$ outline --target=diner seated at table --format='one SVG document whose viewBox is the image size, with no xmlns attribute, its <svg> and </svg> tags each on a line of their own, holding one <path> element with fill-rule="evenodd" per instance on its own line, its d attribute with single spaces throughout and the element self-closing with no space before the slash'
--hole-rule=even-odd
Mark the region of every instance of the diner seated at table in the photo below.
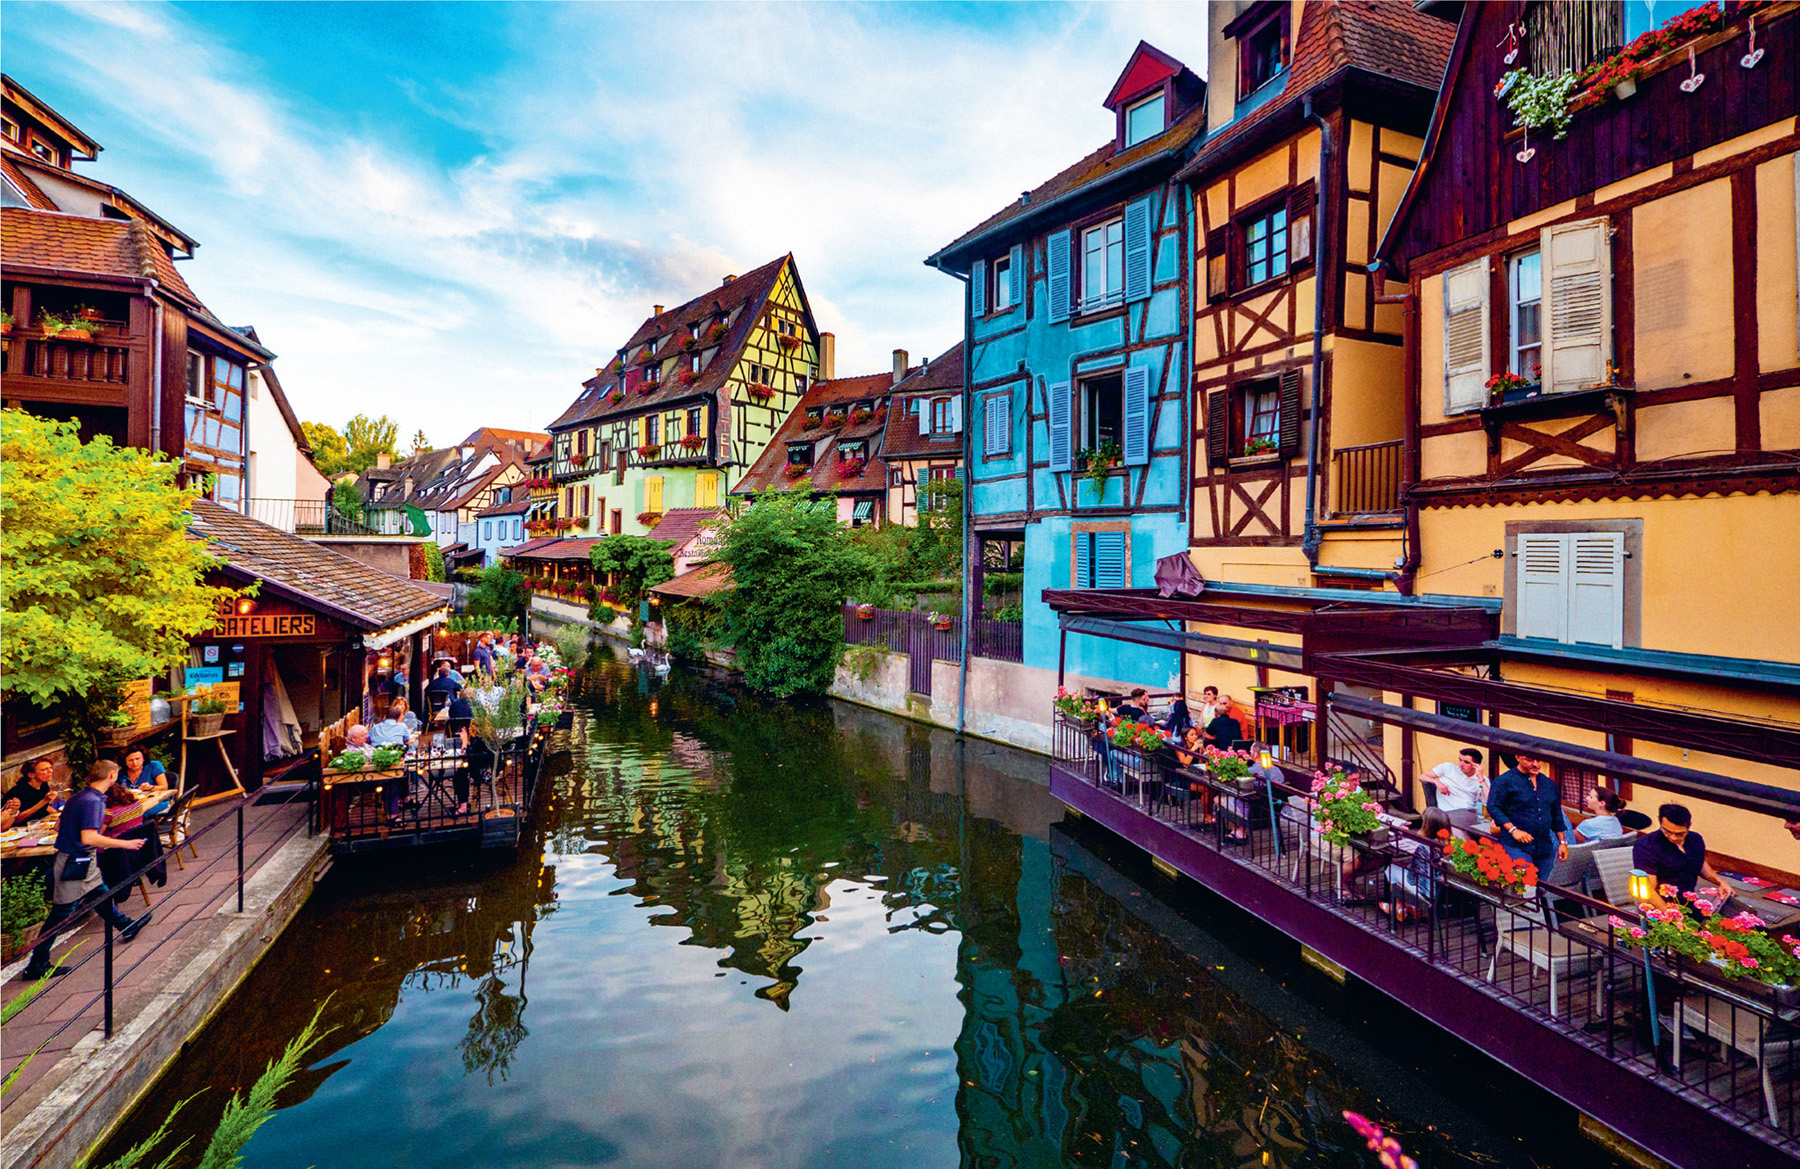
<svg viewBox="0 0 1800 1169">
<path fill-rule="evenodd" d="M 1483 772 L 1483 754 L 1478 748 L 1464 748 L 1459 752 L 1456 760 L 1441 764 L 1424 775 L 1423 781 L 1436 791 L 1436 806 L 1446 812 L 1477 808 L 1486 803 L 1490 783 Z"/>
<path fill-rule="evenodd" d="M 0 805 L 0 832 L 9 829 L 13 826 L 20 810 L 20 801 L 16 798 L 9 798 Z"/>
<path fill-rule="evenodd" d="M 367 733 L 369 744 L 376 747 L 404 745 L 416 729 L 417 719 L 413 719 L 413 725 L 409 726 L 406 720 L 408 713 L 404 699 L 396 699 L 388 706 L 388 717 L 370 727 Z"/>
<path fill-rule="evenodd" d="M 1667 908 L 1685 900 L 1684 895 L 1698 892 L 1701 879 L 1708 881 L 1708 894 L 1718 899 L 1720 910 L 1731 895 L 1731 890 L 1707 861 L 1704 839 L 1692 829 L 1692 813 L 1683 805 L 1668 803 L 1659 806 L 1657 830 L 1646 835 L 1633 845 L 1633 867 L 1651 876 L 1647 903 L 1656 908 Z M 1675 897 L 1666 899 L 1661 891 L 1664 886 L 1673 886 Z"/>
<path fill-rule="evenodd" d="M 1245 736 L 1242 725 L 1231 713 L 1231 697 L 1222 695 L 1216 708 L 1218 713 L 1207 725 L 1205 731 L 1206 742 L 1220 751 L 1230 751 L 1237 742 L 1244 740 Z"/>
<path fill-rule="evenodd" d="M 1615 792 L 1609 789 L 1597 787 L 1589 792 L 1584 805 L 1590 816 L 1574 827 L 1574 834 L 1578 843 L 1598 840 L 1619 839 L 1627 834 L 1619 819 L 1619 813 L 1625 806 L 1625 801 Z"/>
<path fill-rule="evenodd" d="M 126 750 L 121 760 L 121 771 L 116 787 L 135 789 L 160 788 L 165 789 L 169 786 L 166 769 L 162 763 L 149 759 L 147 753 L 142 747 L 132 746 Z"/>
<path fill-rule="evenodd" d="M 1132 690 L 1128 699 L 1118 705 L 1116 712 L 1120 719 L 1128 719 L 1135 722 L 1145 721 L 1148 711 L 1148 693 L 1145 688 L 1139 687 Z"/>
<path fill-rule="evenodd" d="M 22 766 L 19 779 L 5 793 L 5 800 L 19 800 L 20 806 L 15 821 L 21 825 L 51 815 L 51 804 L 54 797 L 54 760 L 48 755 L 31 758 Z"/>
<path fill-rule="evenodd" d="M 1164 729 L 1173 735 L 1182 736 L 1190 729 L 1194 728 L 1193 718 L 1185 700 L 1177 696 L 1171 703 L 1168 715 L 1163 724 Z"/>
<path fill-rule="evenodd" d="M 1407 922 L 1419 917 L 1423 908 L 1431 904 L 1435 896 L 1439 854 L 1450 835 L 1451 824 L 1448 814 L 1438 808 L 1428 808 L 1422 810 L 1417 832 L 1420 840 L 1408 835 L 1400 836 L 1397 847 L 1404 859 L 1390 864 L 1386 873 L 1394 901 L 1379 902 L 1382 914 L 1391 914 L 1398 922 Z"/>
<path fill-rule="evenodd" d="M 550 680 L 551 674 L 548 666 L 540 657 L 532 656 L 528 661 L 524 676 L 529 689 L 534 693 L 542 691 Z"/>
</svg>

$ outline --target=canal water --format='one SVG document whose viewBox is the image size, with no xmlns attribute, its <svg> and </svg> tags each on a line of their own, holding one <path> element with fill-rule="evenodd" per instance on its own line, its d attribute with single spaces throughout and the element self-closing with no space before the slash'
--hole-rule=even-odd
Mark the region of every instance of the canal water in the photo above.
<svg viewBox="0 0 1800 1169">
<path fill-rule="evenodd" d="M 174 1131 L 202 1146 L 232 1088 L 245 1087 L 323 1002 L 327 1037 L 246 1152 L 247 1166 L 739 1167 L 1354 1166 L 1374 1164 L 1340 1117 L 1346 1107 L 1380 1119 L 1425 1166 L 1595 1166 L 1609 1161 L 1575 1134 L 1573 1114 L 1548 1096 L 1369 993 L 1340 987 L 1298 961 L 1295 946 L 1193 885 L 1160 877 L 1137 852 L 1069 818 L 1047 792 L 1043 759 L 844 704 L 762 702 L 718 677 L 677 675 L 663 684 L 600 651 L 566 753 L 551 757 L 525 846 L 504 858 L 421 851 L 340 860 L 272 951 L 94 1163 L 103 1166 L 185 1100 Z"/>
</svg>

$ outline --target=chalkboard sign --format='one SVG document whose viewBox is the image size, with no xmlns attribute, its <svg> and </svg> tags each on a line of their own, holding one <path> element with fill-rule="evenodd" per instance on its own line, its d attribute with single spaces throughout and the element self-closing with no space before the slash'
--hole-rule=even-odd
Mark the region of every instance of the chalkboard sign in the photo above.
<svg viewBox="0 0 1800 1169">
<path fill-rule="evenodd" d="M 1439 701 L 1437 705 L 1437 713 L 1441 716 L 1478 724 L 1481 720 L 1481 712 L 1479 708 L 1472 705 L 1445 702 Z"/>
</svg>

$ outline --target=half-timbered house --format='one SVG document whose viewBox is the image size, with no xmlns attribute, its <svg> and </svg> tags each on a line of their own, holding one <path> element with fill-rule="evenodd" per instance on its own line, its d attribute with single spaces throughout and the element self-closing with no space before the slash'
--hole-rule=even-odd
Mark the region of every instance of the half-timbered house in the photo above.
<svg viewBox="0 0 1800 1169">
<path fill-rule="evenodd" d="M 1548 729 L 1577 743 L 1800 790 L 1800 625 L 1785 617 L 1800 599 L 1800 354 L 1797 348 L 1796 114 L 1800 109 L 1800 11 L 1796 4 L 1705 6 L 1656 31 L 1666 42 L 1616 90 L 1606 77 L 1575 90 L 1566 135 L 1518 129 L 1497 90 L 1512 69 L 1551 74 L 1583 66 L 1570 44 L 1621 45 L 1629 31 L 1629 4 L 1470 5 L 1418 171 L 1380 252 L 1411 312 L 1406 421 L 1410 535 L 1404 582 L 1419 593 L 1494 598 L 1503 606 L 1487 669 L 1515 684 L 1572 697 L 1531 709 L 1478 703 L 1498 726 Z M 1716 867 L 1800 869 L 1779 818 L 1718 805 L 1697 811 Z M 1733 758 L 1723 739 L 1679 727 L 1668 711 L 1765 722 L 1769 749 Z M 1576 805 L 1603 770 L 1559 766 L 1567 802 Z M 1625 779 L 1634 803 L 1653 813 L 1670 788 Z M 1444 743 L 1421 735 L 1404 761 L 1437 760 Z M 1364 684 L 1399 690 L 1398 680 L 1374 669 Z"/>
<path fill-rule="evenodd" d="M 892 388 L 888 417 L 882 431 L 880 454 L 887 468 L 887 490 L 884 508 L 887 522 L 916 527 L 921 508 L 928 511 L 940 503 L 929 487 L 933 483 L 952 483 L 961 479 L 962 455 L 961 404 L 964 380 L 963 345 L 960 341 L 943 355 L 924 363 Z M 995 410 L 991 423 L 997 428 L 1011 425 L 1011 420 Z"/>
<path fill-rule="evenodd" d="M 561 519 L 573 520 L 568 535 L 645 534 L 668 509 L 719 506 L 732 478 L 745 472 L 766 449 L 798 400 L 819 376 L 830 376 L 830 337 L 818 331 L 792 256 L 787 254 L 675 308 L 657 306 L 610 362 L 585 383 L 579 397 L 553 424 L 553 474 L 562 493 Z"/>
<path fill-rule="evenodd" d="M 774 437 L 731 492 L 744 497 L 773 490 L 802 490 L 835 496 L 839 520 L 850 528 L 886 523 L 887 467 L 879 454 L 885 425 L 890 417 L 889 394 L 907 376 L 906 351 L 894 351 L 894 372 L 814 381 Z M 660 526 L 657 537 L 666 538 Z"/>
<path fill-rule="evenodd" d="M 1192 253 L 1187 198 L 1176 173 L 1193 157 L 1206 128 L 1205 83 L 1175 58 L 1140 42 L 1102 104 L 1111 113 L 1115 132 L 1094 151 L 975 226 L 926 262 L 965 280 L 969 382 L 949 426 L 960 433 L 965 412 L 975 436 L 965 494 L 976 540 L 1024 543 L 1024 665 L 1054 670 L 1058 651 L 1055 618 L 1035 600 L 1044 588 L 1118 587 L 1149 583 L 1156 559 L 1187 548 L 1187 262 Z M 1091 677 L 1161 686 L 1177 669 L 1177 655 L 1139 646 L 1095 641 L 1072 647 L 1071 671 Z"/>
</svg>

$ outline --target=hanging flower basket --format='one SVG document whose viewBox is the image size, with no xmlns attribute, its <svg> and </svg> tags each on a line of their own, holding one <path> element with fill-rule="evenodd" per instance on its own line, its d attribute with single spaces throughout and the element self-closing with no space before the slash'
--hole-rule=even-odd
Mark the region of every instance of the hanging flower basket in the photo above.
<svg viewBox="0 0 1800 1169">
<path fill-rule="evenodd" d="M 790 350 L 798 348 L 801 343 L 801 339 L 798 335 L 792 334 L 780 334 L 778 337 L 778 342 L 782 347 Z"/>
<path fill-rule="evenodd" d="M 864 603 L 856 605 L 856 612 L 858 617 L 863 620 L 871 620 L 875 617 L 876 611 L 875 605 Z"/>
<path fill-rule="evenodd" d="M 928 620 L 933 627 L 941 631 L 947 631 L 951 629 L 956 618 L 951 614 L 933 611 L 928 616 Z"/>
</svg>

